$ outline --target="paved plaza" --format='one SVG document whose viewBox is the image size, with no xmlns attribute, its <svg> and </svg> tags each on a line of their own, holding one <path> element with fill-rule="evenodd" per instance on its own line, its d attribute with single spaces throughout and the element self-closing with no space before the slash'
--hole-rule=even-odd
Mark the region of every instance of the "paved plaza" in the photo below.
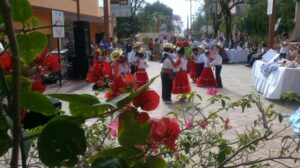
<svg viewBox="0 0 300 168">
<path fill-rule="evenodd" d="M 218 89 L 219 93 L 229 96 L 232 100 L 236 100 L 240 98 L 244 95 L 248 94 L 252 92 L 258 94 L 255 89 L 251 84 L 251 69 L 241 64 L 228 64 L 223 66 L 222 73 L 222 77 L 224 88 Z M 258 118 L 259 112 L 255 105 L 252 109 L 248 109 L 242 114 L 240 109 L 231 110 L 228 112 L 222 112 L 221 114 L 223 118 L 229 118 L 234 128 L 226 132 L 226 136 L 230 139 L 231 138 L 235 138 L 236 133 L 244 130 L 248 126 L 253 125 L 253 121 Z M 61 93 L 94 94 L 94 91 L 92 91 L 92 84 L 89 84 L 84 81 L 64 81 L 62 87 L 59 87 L 56 85 L 49 86 L 47 90 L 48 93 Z M 292 103 L 280 100 L 267 100 L 262 98 L 265 105 L 271 104 L 271 103 L 275 105 L 275 109 L 279 112 L 284 116 L 286 116 L 294 112 L 298 108 L 299 104 L 295 103 Z M 172 95 L 173 103 L 171 104 L 166 104 L 163 102 L 161 102 L 158 108 L 149 114 L 153 117 L 161 118 L 169 112 L 174 111 L 176 104 L 180 103 L 176 97 L 176 95 Z M 149 77 L 151 78 L 160 74 L 160 64 L 156 62 L 149 62 L 147 70 Z M 278 142 L 275 141 L 270 143 L 264 144 L 264 147 L 258 153 L 257 158 L 261 155 L 264 156 L 268 155 L 268 149 L 272 149 Z M 207 88 L 202 88 L 196 87 L 195 84 L 191 84 L 193 91 L 199 93 L 202 97 L 205 102 L 210 96 L 206 94 Z M 161 95 L 161 81 L 158 77 L 155 82 L 150 87 L 155 90 Z M 295 165 L 292 161 L 286 161 L 286 163 L 292 167 L 299 167 L 299 164 Z M 292 129 L 289 129 L 282 134 L 284 135 L 293 135 Z M 277 126 L 277 124 L 279 123 L 275 123 L 275 129 L 281 129 L 283 125 Z M 62 109 L 67 111 L 67 105 L 65 102 Z M 99 96 L 103 98 L 105 91 L 101 92 Z M 283 165 L 273 165 L 271 166 L 281 168 Z M 285 118 L 284 124 L 288 124 Z"/>
</svg>

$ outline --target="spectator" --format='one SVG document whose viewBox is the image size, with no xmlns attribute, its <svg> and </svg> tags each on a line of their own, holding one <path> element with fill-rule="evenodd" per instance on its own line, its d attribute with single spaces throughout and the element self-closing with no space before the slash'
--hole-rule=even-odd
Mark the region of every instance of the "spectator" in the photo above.
<svg viewBox="0 0 300 168">
<path fill-rule="evenodd" d="M 161 56 L 161 52 L 160 43 L 158 39 L 156 37 L 153 48 L 153 52 L 154 60 L 160 60 L 161 59 L 160 56 Z"/>
<path fill-rule="evenodd" d="M 150 52 L 151 52 L 150 55 L 150 60 L 153 60 L 153 49 L 154 45 L 153 40 L 151 37 L 147 45 Z"/>
<path fill-rule="evenodd" d="M 263 55 L 267 52 L 268 48 L 267 44 L 264 42 L 262 43 L 262 47 L 260 51 L 256 54 L 255 54 L 252 56 L 251 57 L 247 65 L 245 66 L 252 67 L 255 61 L 257 60 L 261 60 Z"/>
</svg>

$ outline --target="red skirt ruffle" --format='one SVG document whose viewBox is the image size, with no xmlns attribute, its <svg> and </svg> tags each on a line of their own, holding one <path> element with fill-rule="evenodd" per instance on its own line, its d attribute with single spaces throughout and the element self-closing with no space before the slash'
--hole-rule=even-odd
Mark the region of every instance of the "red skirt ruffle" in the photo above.
<svg viewBox="0 0 300 168">
<path fill-rule="evenodd" d="M 143 68 L 139 68 L 135 75 L 136 75 L 136 86 L 139 87 L 143 86 L 144 85 L 149 82 L 149 80 L 146 70 Z"/>
<path fill-rule="evenodd" d="M 196 86 L 197 85 L 199 87 L 214 87 L 218 86 L 217 82 L 215 78 L 212 70 L 211 67 L 205 67 L 202 72 L 198 79 L 197 80 Z"/>
<path fill-rule="evenodd" d="M 173 82 L 172 93 L 175 94 L 182 94 L 191 92 L 191 88 L 187 75 L 186 71 L 179 71 L 178 73 L 177 71 L 175 78 Z"/>
<path fill-rule="evenodd" d="M 122 93 L 122 89 L 126 88 L 127 87 L 121 75 L 119 75 L 115 77 L 113 81 L 113 82 L 110 87 L 113 92 L 115 92 Z"/>
<path fill-rule="evenodd" d="M 197 77 L 197 64 L 192 60 L 190 60 L 190 76 L 192 80 L 195 80 Z"/>
</svg>

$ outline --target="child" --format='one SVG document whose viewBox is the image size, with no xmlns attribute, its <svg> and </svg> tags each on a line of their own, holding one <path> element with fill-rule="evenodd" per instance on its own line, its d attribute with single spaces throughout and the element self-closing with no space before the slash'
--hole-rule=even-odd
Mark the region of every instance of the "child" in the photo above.
<svg viewBox="0 0 300 168">
<path fill-rule="evenodd" d="M 206 51 L 205 54 L 206 58 L 205 59 L 205 66 L 201 74 L 197 80 L 196 86 L 197 85 L 199 87 L 214 87 L 218 86 L 218 84 L 215 78 L 212 70 L 210 64 L 211 60 L 213 60 L 212 55 L 211 57 L 210 51 Z"/>
<path fill-rule="evenodd" d="M 176 68 L 178 68 L 178 70 L 176 74 L 175 78 L 173 82 L 172 93 L 175 94 L 182 94 L 191 92 L 191 87 L 187 76 L 186 69 L 187 65 L 187 61 L 184 55 L 185 51 L 185 50 L 182 46 L 177 53 L 177 60 L 175 64 Z"/>
<path fill-rule="evenodd" d="M 216 47 L 216 51 L 217 51 L 216 55 L 213 61 L 209 63 L 211 67 L 212 66 L 215 66 L 215 70 L 216 80 L 218 85 L 217 88 L 222 88 L 223 86 L 221 77 L 222 63 L 223 61 L 221 55 L 219 54 L 220 50 L 220 48 L 218 47 Z"/>
<path fill-rule="evenodd" d="M 145 71 L 146 65 L 146 61 L 144 56 L 145 54 L 145 49 L 141 48 L 138 52 L 138 59 L 137 61 L 138 69 L 135 75 L 136 75 L 136 84 L 137 88 L 138 88 L 149 82 L 149 80 L 146 70 Z"/>
<path fill-rule="evenodd" d="M 193 82 L 195 83 L 197 78 L 197 61 L 198 49 L 197 47 L 192 49 L 192 53 L 190 59 L 190 76 Z"/>
<path fill-rule="evenodd" d="M 114 79 L 112 84 L 111 85 L 111 90 L 118 93 L 122 93 L 122 89 L 127 87 L 126 86 L 126 85 L 123 78 L 124 78 L 127 73 L 129 73 L 129 69 L 130 71 L 128 64 L 126 60 L 122 55 L 122 52 L 116 51 L 115 51 L 110 55 L 113 55 L 113 53 L 118 52 L 118 57 L 117 55 L 116 59 L 113 64 L 114 75 Z"/>
</svg>

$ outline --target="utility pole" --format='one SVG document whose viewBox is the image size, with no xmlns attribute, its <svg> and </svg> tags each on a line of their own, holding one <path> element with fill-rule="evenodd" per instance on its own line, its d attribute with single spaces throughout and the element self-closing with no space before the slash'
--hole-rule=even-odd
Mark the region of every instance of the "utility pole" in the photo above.
<svg viewBox="0 0 300 168">
<path fill-rule="evenodd" d="M 192 19 L 192 0 L 188 0 L 190 1 L 190 34 L 191 36 L 193 32 L 192 29 L 193 25 L 192 27 L 193 24 Z"/>
<path fill-rule="evenodd" d="M 77 21 L 80 21 L 80 0 L 76 0 L 77 12 Z"/>
<path fill-rule="evenodd" d="M 110 5 L 109 2 L 111 1 L 107 0 L 103 0 L 104 4 L 104 24 L 105 36 L 107 40 L 110 36 L 110 32 L 109 19 L 110 15 L 109 17 L 109 9 Z"/>
<path fill-rule="evenodd" d="M 271 9 L 272 7 L 272 12 L 273 13 L 269 14 L 269 29 L 268 40 L 268 44 L 269 48 L 273 48 L 274 43 L 275 31 L 276 14 L 276 9 L 275 4 L 276 6 L 276 0 L 271 0 L 273 1 L 272 5 Z"/>
<path fill-rule="evenodd" d="M 156 30 L 158 34 L 160 31 L 160 19 L 159 10 L 159 6 L 158 6 L 156 16 L 157 19 Z M 157 4 L 159 5 L 160 2 L 161 1 L 157 0 Z"/>
</svg>

